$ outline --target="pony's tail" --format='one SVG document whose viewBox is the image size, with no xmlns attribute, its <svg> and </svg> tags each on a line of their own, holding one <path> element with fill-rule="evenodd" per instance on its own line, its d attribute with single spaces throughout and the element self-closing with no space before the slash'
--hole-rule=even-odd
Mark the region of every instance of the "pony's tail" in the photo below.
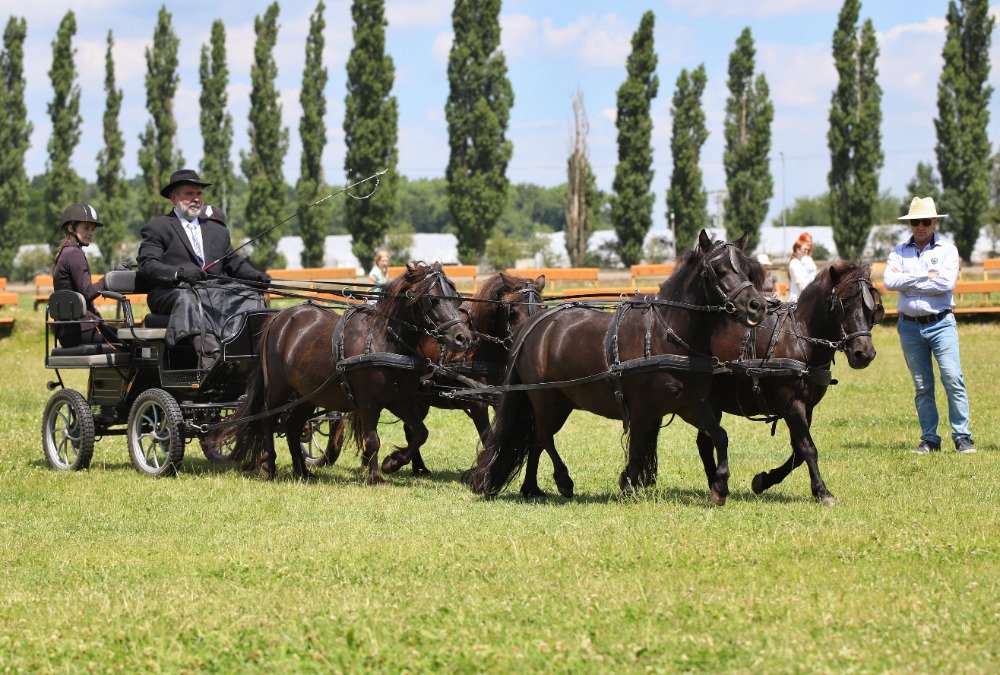
<svg viewBox="0 0 1000 675">
<path fill-rule="evenodd" d="M 355 446 L 356 453 L 359 454 L 363 451 L 364 445 L 364 433 L 358 417 L 356 413 L 352 412 L 350 413 L 344 413 L 339 428 L 336 432 L 340 437 L 342 446 L 344 436 L 349 435 L 351 440 Z"/>
<path fill-rule="evenodd" d="M 256 464 L 265 446 L 266 436 L 262 419 L 243 421 L 263 412 L 266 399 L 266 393 L 262 368 L 258 366 L 252 370 L 248 382 L 246 395 L 234 414 L 226 420 L 230 423 L 213 433 L 213 439 L 217 447 L 231 439 L 235 439 L 235 448 L 232 455 L 233 462 L 242 462 L 244 469 L 252 469 Z"/>
<path fill-rule="evenodd" d="M 483 448 L 477 456 L 476 464 L 467 475 L 467 483 L 474 493 L 495 496 L 511 482 L 523 465 L 531 449 L 538 447 L 535 431 L 536 421 L 533 407 L 529 397 L 525 392 L 513 391 L 504 393 L 497 408 L 494 420 L 483 441 Z M 508 384 L 520 384 L 520 378 L 515 369 L 508 380 Z"/>
</svg>

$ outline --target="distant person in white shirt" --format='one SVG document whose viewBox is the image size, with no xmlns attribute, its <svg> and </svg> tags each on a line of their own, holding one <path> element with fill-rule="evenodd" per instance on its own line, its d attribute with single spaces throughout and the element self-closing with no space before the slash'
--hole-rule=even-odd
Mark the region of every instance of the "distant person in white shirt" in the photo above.
<svg viewBox="0 0 1000 675">
<path fill-rule="evenodd" d="M 953 310 L 953 292 L 959 273 L 959 255 L 955 246 L 943 240 L 935 230 L 938 220 L 949 216 L 937 213 L 933 198 L 913 197 L 908 214 L 899 219 L 910 223 L 912 237 L 895 247 L 888 257 L 884 280 L 887 289 L 898 292 L 899 319 L 897 327 L 903 353 L 916 390 L 915 402 L 922 438 L 913 452 L 923 454 L 940 450 L 941 438 L 937 433 L 938 417 L 934 391 L 935 382 L 931 356 L 936 360 L 948 401 L 948 414 L 957 453 L 976 453 L 969 426 L 970 408 L 960 360 L 957 326 Z"/>
<path fill-rule="evenodd" d="M 789 265 L 789 302 L 795 302 L 803 289 L 816 277 L 817 267 L 811 256 L 813 246 L 811 234 L 803 232 L 793 245 L 793 253 Z"/>
</svg>

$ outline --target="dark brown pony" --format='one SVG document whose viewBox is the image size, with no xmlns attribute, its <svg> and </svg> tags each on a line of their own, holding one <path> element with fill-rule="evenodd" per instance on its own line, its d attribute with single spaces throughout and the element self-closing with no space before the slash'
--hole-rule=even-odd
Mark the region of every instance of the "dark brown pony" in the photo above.
<svg viewBox="0 0 1000 675">
<path fill-rule="evenodd" d="M 831 505 L 837 502 L 823 481 L 818 466 L 818 453 L 810 432 L 813 410 L 826 393 L 830 368 L 837 349 L 843 350 L 851 369 L 866 368 L 877 355 L 871 337 L 871 328 L 885 316 L 880 293 L 871 282 L 870 266 L 839 260 L 822 272 L 804 289 L 796 304 L 782 304 L 748 335 L 745 327 L 727 320 L 712 337 L 712 353 L 723 361 L 751 358 L 763 360 L 760 366 L 747 370 L 736 368 L 734 374 L 716 375 L 708 401 L 719 421 L 723 412 L 744 417 L 761 416 L 767 421 L 785 420 L 790 436 L 793 454 L 785 464 L 771 471 L 757 474 L 752 481 L 753 491 L 758 494 L 781 481 L 804 460 L 809 469 L 813 496 L 820 504 Z M 707 476 L 729 476 L 728 459 L 724 450 L 719 448 L 718 466 L 713 453 L 714 445 L 710 436 L 699 430 L 697 443 Z M 781 359 L 790 359 L 809 366 L 807 371 L 789 368 Z"/>
<path fill-rule="evenodd" d="M 711 387 L 710 339 L 721 319 L 723 307 L 749 326 L 758 323 L 764 316 L 765 300 L 754 287 L 763 283 L 762 267 L 751 267 L 742 252 L 746 235 L 733 243 L 713 242 L 703 230 L 695 247 L 678 259 L 675 273 L 661 286 L 659 295 L 647 302 L 637 301 L 626 304 L 615 315 L 571 304 L 542 314 L 524 329 L 509 366 L 508 389 L 504 394 L 469 481 L 472 491 L 494 496 L 510 482 L 527 458 L 529 463 L 521 493 L 525 498 L 544 498 L 535 478 L 538 457 L 543 449 L 555 456 L 554 436 L 575 408 L 623 421 L 629 434 L 628 461 L 618 480 L 623 491 L 654 484 L 656 471 L 656 442 L 663 416 L 675 413 L 694 426 L 709 433 L 719 448 L 728 445 L 726 436 L 704 401 Z M 648 359 L 661 364 L 675 358 L 673 366 L 622 372 L 619 379 L 610 378 L 609 345 L 615 348 L 619 362 Z M 529 388 L 540 383 L 552 383 L 545 387 Z M 752 270 L 757 278 L 748 278 L 747 270 Z"/>
<path fill-rule="evenodd" d="M 354 437 L 362 451 L 362 464 L 367 470 L 366 484 L 383 482 L 378 460 L 380 444 L 377 427 L 381 411 L 387 409 L 412 427 L 424 430 L 416 400 L 421 377 L 428 369 L 419 369 L 420 362 L 429 363 L 416 351 L 421 340 L 428 335 L 456 352 L 469 347 L 472 336 L 459 310 L 460 297 L 439 264 L 429 265 L 410 263 L 403 274 L 384 285 L 377 304 L 352 308 L 342 316 L 312 304 L 294 306 L 276 314 L 265 327 L 260 339 L 260 367 L 251 377 L 246 398 L 234 416 L 233 425 L 223 428 L 223 436 L 236 436 L 234 458 L 259 463 L 261 477 L 274 478 L 274 416 L 257 417 L 297 399 L 302 399 L 286 416 L 285 429 L 296 477 L 308 476 L 300 441 L 305 425 L 318 408 L 355 413 Z M 354 360 L 374 354 L 375 360 L 337 372 Z"/>
<path fill-rule="evenodd" d="M 434 387 L 466 387 L 470 382 L 448 377 L 447 370 L 452 370 L 463 377 L 485 385 L 499 385 L 504 379 L 504 368 L 516 335 L 541 308 L 545 277 L 540 275 L 535 281 L 498 272 L 486 280 L 473 299 L 462 304 L 460 310 L 466 313 L 468 324 L 473 334 L 473 346 L 464 352 L 447 352 L 444 357 L 446 367 L 428 383 L 429 387 L 421 391 L 418 404 L 421 408 L 421 420 L 425 419 L 430 407 L 464 410 L 472 420 L 481 439 L 489 427 L 488 404 L 474 401 L 460 401 L 442 396 Z M 404 425 L 407 445 L 386 456 L 382 464 L 383 473 L 394 473 L 412 461 L 412 470 L 415 476 L 430 474 L 419 451 L 427 437 Z M 436 362 L 440 357 L 437 343 L 426 339 L 421 342 L 421 352 Z"/>
</svg>

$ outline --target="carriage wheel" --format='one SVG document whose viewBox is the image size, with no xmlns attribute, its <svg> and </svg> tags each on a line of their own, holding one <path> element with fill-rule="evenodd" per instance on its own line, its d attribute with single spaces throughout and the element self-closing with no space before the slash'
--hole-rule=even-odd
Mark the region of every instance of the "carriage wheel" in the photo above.
<svg viewBox="0 0 1000 675">
<path fill-rule="evenodd" d="M 155 477 L 173 476 L 177 471 L 183 458 L 184 451 L 183 416 L 179 405 L 171 395 L 162 389 L 154 388 L 141 393 L 132 405 L 127 426 L 127 439 L 132 463 L 135 469 L 141 473 Z"/>
<path fill-rule="evenodd" d="M 48 464 L 52 469 L 63 470 L 83 470 L 89 467 L 93 454 L 95 434 L 94 416 L 91 408 L 84 397 L 76 390 L 66 388 L 56 391 L 50 398 L 43 413 L 42 436 L 42 445 Z"/>
<path fill-rule="evenodd" d="M 327 452 L 329 439 L 334 423 L 340 421 L 341 417 L 340 413 L 329 413 L 312 418 L 308 421 L 302 432 L 301 441 L 307 467 L 316 468 L 334 464 L 339 456 L 341 448 L 337 447 Z"/>
<path fill-rule="evenodd" d="M 198 439 L 202 450 L 205 456 L 209 461 L 218 463 L 230 461 L 235 450 L 236 446 L 236 440 L 233 436 L 228 439 L 220 446 L 215 445 L 210 439 L 208 434 L 199 434 Z M 232 415 L 235 411 L 231 409 L 224 409 L 217 413 L 209 416 L 208 423 L 210 426 L 216 424 Z"/>
</svg>

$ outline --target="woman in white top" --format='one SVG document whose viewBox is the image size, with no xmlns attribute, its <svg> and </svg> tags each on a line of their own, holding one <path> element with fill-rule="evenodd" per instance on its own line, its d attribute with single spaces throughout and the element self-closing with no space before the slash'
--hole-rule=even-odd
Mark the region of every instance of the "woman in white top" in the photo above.
<svg viewBox="0 0 1000 675">
<path fill-rule="evenodd" d="M 803 289 L 815 278 L 817 271 L 816 265 L 811 257 L 812 245 L 811 238 L 800 237 L 793 246 L 793 254 L 789 264 L 789 302 L 795 302 Z"/>
</svg>

